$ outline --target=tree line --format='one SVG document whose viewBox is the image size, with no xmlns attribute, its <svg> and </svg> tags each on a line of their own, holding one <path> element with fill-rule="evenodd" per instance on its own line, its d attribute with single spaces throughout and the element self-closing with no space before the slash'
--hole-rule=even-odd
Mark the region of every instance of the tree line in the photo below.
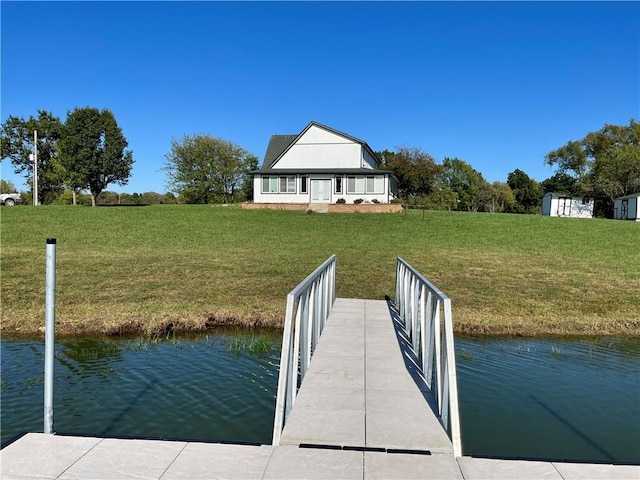
<svg viewBox="0 0 640 480">
<path fill-rule="evenodd" d="M 401 147 L 394 151 L 385 150 L 377 153 L 385 168 L 393 172 L 396 179 L 399 198 L 408 205 L 420 205 L 429 209 L 454 210 L 479 212 L 540 213 L 543 193 L 554 192 L 578 196 L 590 196 L 595 198 L 595 214 L 601 216 L 611 216 L 613 212 L 613 202 L 615 198 L 640 191 L 640 123 L 632 119 L 627 126 L 606 125 L 598 131 L 589 133 L 580 141 L 570 141 L 565 145 L 548 153 L 543 160 L 545 164 L 556 168 L 556 173 L 540 183 L 518 168 L 509 173 L 505 182 L 489 182 L 467 162 L 458 158 L 445 157 L 440 164 L 429 154 L 420 149 L 409 147 Z"/>
<path fill-rule="evenodd" d="M 2 159 L 10 159 L 16 173 L 24 175 L 28 184 L 32 185 L 33 171 L 33 130 L 38 132 L 39 195 L 43 203 L 85 203 L 89 199 L 94 206 L 99 202 L 105 204 L 192 203 L 223 203 L 250 200 L 254 197 L 251 171 L 258 168 L 258 158 L 238 144 L 207 134 L 188 135 L 171 140 L 163 170 L 168 176 L 168 193 L 119 194 L 105 190 L 111 184 L 127 185 L 134 157 L 111 111 L 86 107 L 70 111 L 64 123 L 49 112 L 38 110 L 38 116 L 27 119 L 10 116 L 1 127 Z M 596 132 L 590 132 L 581 140 L 571 141 L 546 155 L 542 162 L 557 169 L 555 174 L 542 182 L 537 181 L 518 168 L 508 174 L 506 181 L 489 182 L 467 162 L 458 158 L 445 157 L 440 163 L 422 149 L 405 146 L 377 152 L 383 168 L 393 172 L 397 187 L 398 202 L 430 209 L 501 213 L 539 213 L 543 194 L 550 191 L 595 198 L 596 215 L 611 216 L 614 198 L 640 191 L 640 123 L 632 119 L 628 125 L 605 125 Z M 24 198 L 30 202 L 28 191 Z M 4 182 L 0 189 L 9 186 Z"/>
</svg>

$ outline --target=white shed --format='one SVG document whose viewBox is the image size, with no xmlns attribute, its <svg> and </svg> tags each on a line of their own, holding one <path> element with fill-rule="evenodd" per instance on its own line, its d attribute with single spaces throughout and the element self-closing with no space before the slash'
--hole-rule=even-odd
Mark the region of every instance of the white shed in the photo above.
<svg viewBox="0 0 640 480">
<path fill-rule="evenodd" d="M 616 219 L 640 221 L 640 210 L 639 206 L 640 202 L 640 192 L 620 197 L 615 199 L 614 204 L 614 218 Z"/>
<path fill-rule="evenodd" d="M 593 198 L 585 196 L 581 197 L 553 192 L 548 192 L 543 196 L 542 203 L 542 215 L 561 217 L 588 218 L 592 218 L 593 214 L 594 204 Z"/>
</svg>

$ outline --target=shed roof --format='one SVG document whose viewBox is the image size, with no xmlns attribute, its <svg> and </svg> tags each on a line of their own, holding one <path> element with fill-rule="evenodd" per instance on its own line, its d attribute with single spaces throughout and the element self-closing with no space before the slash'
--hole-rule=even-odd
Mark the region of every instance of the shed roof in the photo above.
<svg viewBox="0 0 640 480">
<path fill-rule="evenodd" d="M 636 192 L 638 193 L 635 193 L 619 197 L 618 197 L 614 200 L 621 200 L 633 198 L 640 198 L 640 192 Z"/>
</svg>

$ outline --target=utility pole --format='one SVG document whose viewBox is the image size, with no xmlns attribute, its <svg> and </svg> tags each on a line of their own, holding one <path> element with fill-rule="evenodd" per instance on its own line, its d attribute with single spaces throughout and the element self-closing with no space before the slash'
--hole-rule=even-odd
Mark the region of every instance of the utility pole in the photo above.
<svg viewBox="0 0 640 480">
<path fill-rule="evenodd" d="M 37 154 L 38 156 L 37 141 L 37 130 L 34 130 L 34 167 L 33 190 L 33 205 L 39 205 L 38 192 L 38 161 Z"/>
</svg>

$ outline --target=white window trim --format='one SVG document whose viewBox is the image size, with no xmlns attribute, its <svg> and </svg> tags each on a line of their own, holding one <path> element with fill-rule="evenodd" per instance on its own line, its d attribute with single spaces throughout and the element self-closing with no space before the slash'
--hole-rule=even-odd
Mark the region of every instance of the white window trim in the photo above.
<svg viewBox="0 0 640 480">
<path fill-rule="evenodd" d="M 263 175 L 261 185 L 261 194 L 293 194 L 297 193 L 297 177 L 293 175 Z M 276 181 L 276 187 L 275 191 L 271 191 L 271 182 L 275 179 Z M 286 190 L 282 191 L 281 187 L 282 179 L 285 179 Z M 265 179 L 268 179 L 269 190 L 265 190 Z M 293 186 L 293 190 L 289 191 L 289 186 Z"/>
</svg>

